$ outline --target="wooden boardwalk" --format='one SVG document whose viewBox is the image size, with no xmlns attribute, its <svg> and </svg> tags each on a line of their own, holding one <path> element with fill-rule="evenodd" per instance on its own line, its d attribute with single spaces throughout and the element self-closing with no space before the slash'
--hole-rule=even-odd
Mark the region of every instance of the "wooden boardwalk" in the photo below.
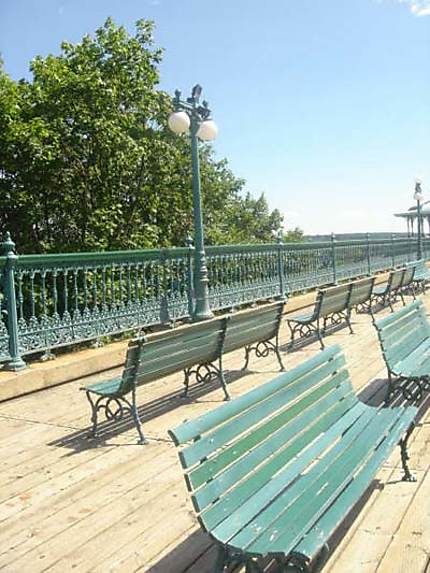
<svg viewBox="0 0 430 573">
<path fill-rule="evenodd" d="M 121 425 L 103 425 L 100 439 L 88 441 L 89 408 L 84 393 L 77 391 L 81 384 L 106 378 L 104 374 L 49 389 L 0 404 L 0 457 L 1 461 L 0 512 L 0 570 L 19 573 L 90 571 L 101 573 L 113 571 L 149 571 L 155 573 L 205 573 L 211 571 L 215 553 L 210 541 L 199 529 L 189 500 L 176 450 L 169 440 L 167 430 L 180 422 L 210 410 L 222 403 L 223 392 L 217 385 L 193 386 L 188 400 L 180 399 L 182 376 L 173 376 L 141 388 L 139 392 L 140 413 L 150 444 L 144 447 L 137 445 L 135 429 L 129 420 Z M 429 409 L 423 416 L 410 441 L 411 467 L 418 479 L 417 483 L 401 483 L 399 449 L 395 451 L 346 523 L 337 532 L 329 559 L 323 568 L 324 573 L 430 573 L 430 413 Z M 345 352 L 354 386 L 365 400 L 376 401 L 382 396 L 385 373 L 375 332 L 367 315 L 353 315 L 355 334 L 351 336 L 345 328 L 326 338 L 327 344 L 340 343 Z M 237 396 L 275 376 L 278 371 L 275 357 L 251 360 L 249 372 L 240 372 L 243 352 L 234 352 L 225 359 L 231 395 Z M 301 350 L 285 355 L 285 362 L 288 368 L 319 352 L 319 344 L 315 342 Z M 289 338 L 285 323 L 282 328 L 284 344 Z M 430 311 L 430 294 L 422 298 Z"/>
</svg>

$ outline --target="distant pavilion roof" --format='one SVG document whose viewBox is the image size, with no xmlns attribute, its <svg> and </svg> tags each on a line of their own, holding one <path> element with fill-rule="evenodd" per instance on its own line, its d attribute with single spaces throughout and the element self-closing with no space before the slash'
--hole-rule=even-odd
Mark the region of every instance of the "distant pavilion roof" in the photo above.
<svg viewBox="0 0 430 573">
<path fill-rule="evenodd" d="M 416 205 L 411 207 L 407 210 L 407 211 L 399 213 L 395 213 L 394 216 L 398 217 L 407 218 L 416 218 L 417 216 L 417 209 Z M 430 216 L 430 201 L 424 202 L 421 208 L 421 215 L 424 216 Z"/>
</svg>

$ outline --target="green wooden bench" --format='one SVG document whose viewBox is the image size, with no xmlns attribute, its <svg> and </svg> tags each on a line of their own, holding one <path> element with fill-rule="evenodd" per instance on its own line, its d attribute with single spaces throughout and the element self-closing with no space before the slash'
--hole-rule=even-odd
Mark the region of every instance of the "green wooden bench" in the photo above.
<svg viewBox="0 0 430 573">
<path fill-rule="evenodd" d="M 407 294 L 412 295 L 414 300 L 416 299 L 414 281 L 416 265 L 411 264 L 406 266 L 403 274 L 401 286 L 399 292 L 400 297 L 404 307 L 405 303 L 404 295 Z"/>
<path fill-rule="evenodd" d="M 312 312 L 293 316 L 287 319 L 287 321 L 291 334 L 291 339 L 290 346 L 293 346 L 297 333 L 301 339 L 306 338 L 316 334 L 323 350 L 325 346 L 321 335 L 326 332 L 328 323 L 331 325 L 337 325 L 344 321 L 346 322 L 351 333 L 353 333 L 348 310 L 348 303 L 350 292 L 350 284 L 348 284 L 332 287 L 318 292 L 314 308 Z"/>
<path fill-rule="evenodd" d="M 137 387 L 176 372 L 184 371 L 184 381 L 186 394 L 191 374 L 195 374 L 198 381 L 206 381 L 218 376 L 226 398 L 229 399 L 222 366 L 222 349 L 228 317 L 209 320 L 202 323 L 181 326 L 176 329 L 137 338 L 130 341 L 127 351 L 124 369 L 121 376 L 112 380 L 100 382 L 83 387 L 91 407 L 92 434 L 95 438 L 97 430 L 97 417 L 99 411 L 103 410 L 107 418 L 118 422 L 127 412 L 132 414 L 142 444 L 146 442 L 142 431 L 136 404 L 136 393 Z M 125 397 L 131 393 L 131 401 Z"/>
<path fill-rule="evenodd" d="M 430 280 L 430 269 L 427 267 L 424 259 L 421 259 L 408 263 L 408 265 L 415 266 L 415 271 L 413 279 L 413 282 L 417 289 L 425 293 L 427 284 Z"/>
<path fill-rule="evenodd" d="M 275 352 L 282 370 L 283 366 L 279 350 L 279 327 L 285 302 L 276 302 L 228 316 L 221 317 L 134 339 L 129 343 L 122 375 L 115 379 L 96 383 L 83 387 L 91 407 L 92 435 L 96 436 L 99 411 L 103 411 L 107 419 L 120 421 L 127 412 L 133 416 L 141 443 L 145 443 L 136 403 L 136 387 L 183 370 L 185 390 L 183 396 L 187 395 L 190 380 L 193 375 L 198 382 L 207 382 L 218 377 L 225 395 L 225 399 L 229 400 L 223 369 L 223 354 L 245 346 L 246 368 L 250 353 L 254 350 L 258 356 L 267 356 L 271 351 Z M 131 401 L 126 397 L 131 393 Z"/>
<path fill-rule="evenodd" d="M 279 331 L 284 308 L 286 302 L 282 301 L 263 305 L 259 307 L 241 311 L 231 315 L 228 322 L 226 334 L 223 344 L 223 353 L 225 354 L 240 348 L 245 348 L 245 363 L 243 369 L 248 367 L 249 359 L 252 352 L 258 357 L 266 357 L 272 352 L 276 355 L 281 369 L 284 370 L 284 366 L 282 360 L 279 349 Z"/>
<path fill-rule="evenodd" d="M 277 572 L 307 572 L 321 554 L 334 531 L 370 485 L 378 470 L 398 443 L 401 448 L 401 457 L 405 480 L 414 480 L 407 466 L 407 443 L 417 411 L 416 407 L 378 408 L 365 405 L 355 396 L 340 347 L 333 346 L 269 382 L 194 420 L 185 422 L 168 432 L 180 449 L 179 457 L 185 472 L 185 479 L 201 526 L 217 544 L 219 552 L 214 571 L 221 573 L 226 566 L 245 565 L 247 572 L 264 572 L 257 561 L 259 557 L 273 558 L 277 564 Z"/>
<path fill-rule="evenodd" d="M 397 269 L 390 271 L 388 279 L 384 285 L 375 287 L 373 288 L 372 304 L 377 304 L 383 307 L 389 305 L 391 312 L 394 312 L 393 304 L 397 301 L 400 296 L 405 269 Z"/>
<path fill-rule="evenodd" d="M 354 309 L 357 312 L 366 312 L 370 314 L 372 318 L 372 322 L 374 320 L 373 311 L 371 302 L 375 279 L 375 277 L 367 277 L 350 283 L 350 293 L 347 306 L 349 315 L 349 317 Z"/>
<path fill-rule="evenodd" d="M 388 373 L 388 386 L 386 400 L 388 401 L 395 391 L 401 392 L 404 398 L 410 401 L 420 399 L 424 390 L 430 390 L 430 328 L 422 302 L 417 300 L 392 314 L 379 320 L 375 324 Z"/>
</svg>

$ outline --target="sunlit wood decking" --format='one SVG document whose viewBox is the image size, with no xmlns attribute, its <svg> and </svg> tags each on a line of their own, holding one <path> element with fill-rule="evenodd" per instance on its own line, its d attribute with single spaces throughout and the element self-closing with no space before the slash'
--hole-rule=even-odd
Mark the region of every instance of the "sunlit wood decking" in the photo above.
<svg viewBox="0 0 430 573">
<path fill-rule="evenodd" d="M 49 389 L 0 404 L 1 505 L 0 510 L 0 569 L 8 572 L 71 571 L 133 571 L 205 573 L 210 571 L 216 555 L 209 539 L 200 531 L 186 489 L 176 451 L 166 431 L 180 422 L 212 409 L 222 403 L 223 393 L 217 385 L 193 386 L 188 400 L 181 399 L 182 379 L 178 374 L 139 389 L 140 413 L 150 444 L 144 447 L 137 445 L 135 429 L 130 421 L 123 424 L 103 424 L 100 439 L 88 441 L 89 409 L 84 393 L 78 391 L 84 380 Z M 401 482 L 399 450 L 395 451 L 348 521 L 337 532 L 329 559 L 322 571 L 333 573 L 357 572 L 418 573 L 430 571 L 430 413 L 429 409 L 423 415 L 410 441 L 411 466 L 418 481 L 414 483 Z M 354 387 L 364 400 L 376 403 L 382 398 L 385 372 L 375 332 L 368 315 L 353 315 L 355 334 L 351 336 L 345 328 L 326 338 L 327 344 L 340 343 L 346 354 Z M 250 361 L 250 372 L 241 372 L 243 352 L 234 352 L 225 359 L 231 395 L 237 396 L 275 376 L 278 372 L 276 357 Z M 287 368 L 320 351 L 316 342 L 285 356 Z M 282 328 L 283 343 L 289 342 L 288 330 L 285 323 Z M 106 378 L 103 374 L 85 378 L 85 383 Z M 430 294 L 422 297 L 430 311 Z"/>
</svg>

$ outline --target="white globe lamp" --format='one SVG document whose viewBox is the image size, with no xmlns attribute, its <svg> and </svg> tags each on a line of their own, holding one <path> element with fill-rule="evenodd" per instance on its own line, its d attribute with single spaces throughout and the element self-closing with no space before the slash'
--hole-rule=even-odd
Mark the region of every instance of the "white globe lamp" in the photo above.
<svg viewBox="0 0 430 573">
<path fill-rule="evenodd" d="M 169 127 L 174 133 L 179 134 L 187 133 L 189 131 L 190 123 L 190 119 L 187 113 L 183 111 L 177 111 L 179 112 L 174 112 L 170 115 L 168 119 L 168 123 Z"/>
<path fill-rule="evenodd" d="M 217 136 L 218 132 L 218 128 L 213 120 L 204 120 L 200 125 L 197 132 L 197 136 L 200 140 L 205 141 L 210 141 L 214 140 Z"/>
<path fill-rule="evenodd" d="M 417 177 L 415 180 L 415 188 L 414 199 L 417 201 L 422 201 L 424 197 L 421 188 L 421 179 Z"/>
</svg>

